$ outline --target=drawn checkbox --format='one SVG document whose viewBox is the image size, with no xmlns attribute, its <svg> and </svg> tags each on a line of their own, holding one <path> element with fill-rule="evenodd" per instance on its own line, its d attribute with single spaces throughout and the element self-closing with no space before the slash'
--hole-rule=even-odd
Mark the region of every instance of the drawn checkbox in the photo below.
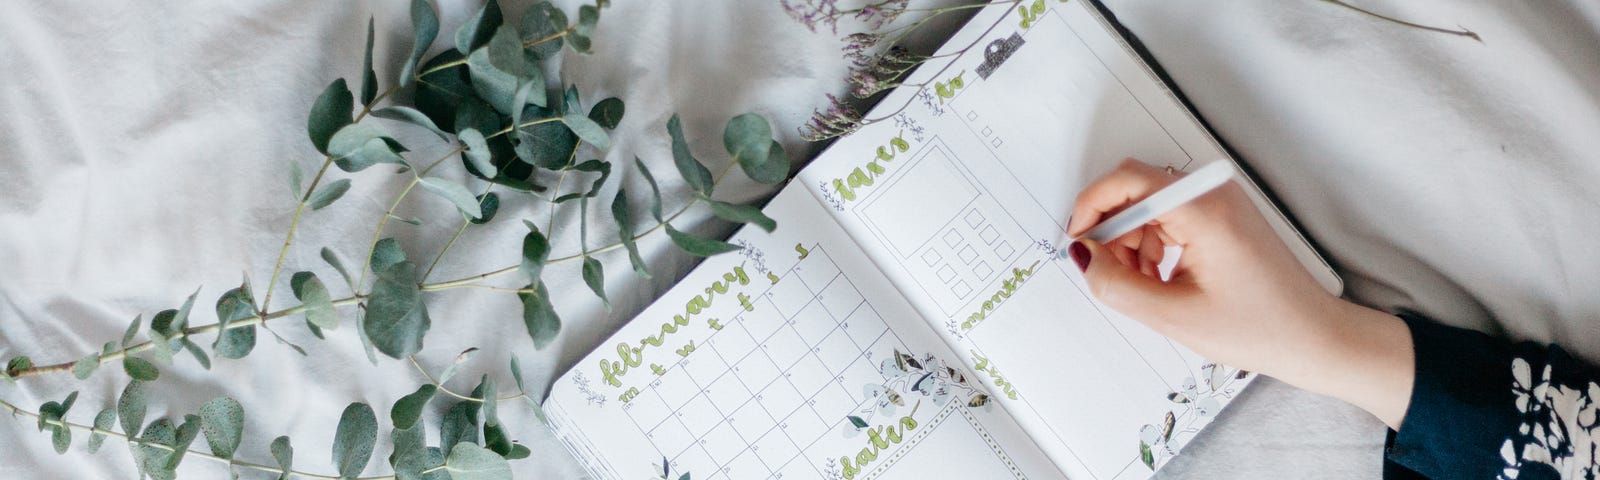
<svg viewBox="0 0 1600 480">
<path fill-rule="evenodd" d="M 953 293 L 959 298 L 963 298 L 972 292 L 970 286 L 965 281 L 961 281 L 952 286 Z"/>
<path fill-rule="evenodd" d="M 969 120 L 974 120 L 978 117 L 978 113 L 974 110 L 975 111 L 970 111 L 966 118 Z"/>
<path fill-rule="evenodd" d="M 929 267 L 936 265 L 942 259 L 942 255 L 936 250 L 931 248 L 925 252 L 922 258 Z"/>
<path fill-rule="evenodd" d="M 937 274 L 943 282 L 948 283 L 955 278 L 956 274 L 953 268 L 947 265 L 938 270 Z"/>
<path fill-rule="evenodd" d="M 945 244 L 953 248 L 960 244 L 963 238 L 956 230 L 949 230 L 943 237 Z"/>
<path fill-rule="evenodd" d="M 1002 260 L 1009 259 L 1014 252 L 1014 250 L 1006 241 L 1001 241 L 995 245 L 995 252 Z"/>
<path fill-rule="evenodd" d="M 961 249 L 958 253 L 958 257 L 965 263 L 971 264 L 970 263 L 977 258 L 977 252 L 970 245 Z"/>
<path fill-rule="evenodd" d="M 987 244 L 992 245 L 998 237 L 998 232 L 992 225 L 983 229 L 979 234 L 980 238 Z"/>
<path fill-rule="evenodd" d="M 972 209 L 965 217 L 966 223 L 971 227 L 975 229 L 979 227 L 983 222 L 985 218 L 977 209 Z"/>
<path fill-rule="evenodd" d="M 987 280 L 994 270 L 985 262 L 980 262 L 974 266 L 974 272 L 979 279 Z"/>
<path fill-rule="evenodd" d="M 992 142 L 992 146 L 996 148 L 999 148 L 1003 143 L 1002 139 L 999 137 L 995 137 L 993 141 Z"/>
</svg>

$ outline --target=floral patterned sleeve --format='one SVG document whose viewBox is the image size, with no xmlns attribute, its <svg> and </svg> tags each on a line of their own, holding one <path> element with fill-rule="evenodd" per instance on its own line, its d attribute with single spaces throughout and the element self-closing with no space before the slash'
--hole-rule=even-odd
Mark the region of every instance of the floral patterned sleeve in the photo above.
<svg viewBox="0 0 1600 480">
<path fill-rule="evenodd" d="M 1512 344 L 1475 331 L 1445 326 L 1420 318 L 1402 315 L 1411 330 L 1416 354 L 1416 377 L 1408 410 L 1398 433 L 1391 430 L 1387 444 L 1384 479 L 1432 478 L 1437 479 L 1594 479 L 1600 476 L 1596 399 L 1600 398 L 1597 372 L 1558 347 L 1527 343 Z"/>
</svg>

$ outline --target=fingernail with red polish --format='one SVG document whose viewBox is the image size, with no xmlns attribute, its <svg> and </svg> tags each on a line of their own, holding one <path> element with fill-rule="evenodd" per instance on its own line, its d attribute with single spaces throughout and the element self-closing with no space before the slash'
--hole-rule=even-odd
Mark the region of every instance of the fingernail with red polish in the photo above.
<svg viewBox="0 0 1600 480">
<path fill-rule="evenodd" d="M 1069 247 L 1069 254 L 1073 261 L 1080 269 L 1080 271 L 1086 271 L 1088 265 L 1091 259 L 1091 252 L 1082 242 L 1074 241 Z"/>
</svg>

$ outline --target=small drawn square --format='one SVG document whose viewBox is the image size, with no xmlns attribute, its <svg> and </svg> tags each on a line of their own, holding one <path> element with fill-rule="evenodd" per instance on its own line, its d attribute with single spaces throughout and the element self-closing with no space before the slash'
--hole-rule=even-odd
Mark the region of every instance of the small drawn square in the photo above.
<svg viewBox="0 0 1600 480">
<path fill-rule="evenodd" d="M 999 258 L 1003 260 L 1009 259 L 1014 252 L 1014 250 L 1006 241 L 1001 241 L 995 245 L 995 251 Z"/>
<path fill-rule="evenodd" d="M 977 254 L 974 248 L 969 245 L 961 249 L 957 254 L 960 259 L 965 263 L 971 264 L 977 257 Z"/>
<path fill-rule="evenodd" d="M 985 262 L 979 261 L 973 268 L 975 275 L 981 280 L 987 280 L 993 272 L 993 269 Z"/>
<path fill-rule="evenodd" d="M 937 274 L 943 282 L 948 283 L 956 277 L 956 273 L 952 267 L 948 265 L 945 265 L 937 271 Z"/>
<path fill-rule="evenodd" d="M 952 288 L 953 293 L 959 298 L 965 298 L 971 291 L 970 286 L 964 281 L 959 281 Z"/>
<path fill-rule="evenodd" d="M 981 135 L 984 137 L 988 137 L 988 136 L 992 135 L 993 131 L 992 127 L 986 127 L 981 131 Z"/>
<path fill-rule="evenodd" d="M 987 244 L 992 245 L 999 235 L 996 229 L 991 225 L 986 227 L 979 233 L 979 237 Z"/>
<path fill-rule="evenodd" d="M 981 212 L 976 209 L 972 209 L 965 217 L 966 222 L 971 228 L 976 228 L 982 224 L 985 218 Z"/>
<path fill-rule="evenodd" d="M 975 110 L 968 112 L 967 119 L 970 120 L 976 120 L 977 117 L 978 119 L 978 114 L 976 110 Z"/>
<path fill-rule="evenodd" d="M 992 142 L 992 146 L 996 148 L 999 148 L 1003 143 L 1002 139 L 999 137 L 995 137 Z"/>
<path fill-rule="evenodd" d="M 963 239 L 961 235 L 956 230 L 949 230 L 943 237 L 945 244 L 953 248 L 960 244 Z"/>
<path fill-rule="evenodd" d="M 924 254 L 922 258 L 928 266 L 935 266 L 942 258 L 942 256 L 936 249 L 930 248 Z"/>
</svg>

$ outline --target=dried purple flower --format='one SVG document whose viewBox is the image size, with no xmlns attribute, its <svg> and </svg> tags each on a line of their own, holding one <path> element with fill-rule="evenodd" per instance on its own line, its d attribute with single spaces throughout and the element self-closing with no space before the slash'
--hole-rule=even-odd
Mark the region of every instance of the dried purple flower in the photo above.
<svg viewBox="0 0 1600 480">
<path fill-rule="evenodd" d="M 827 97 L 830 103 L 826 110 L 814 110 L 813 115 L 806 125 L 799 128 L 799 132 L 802 138 L 808 141 L 818 141 L 847 134 L 859 129 L 861 125 L 861 116 L 856 110 L 834 95 L 828 93 Z"/>
</svg>

